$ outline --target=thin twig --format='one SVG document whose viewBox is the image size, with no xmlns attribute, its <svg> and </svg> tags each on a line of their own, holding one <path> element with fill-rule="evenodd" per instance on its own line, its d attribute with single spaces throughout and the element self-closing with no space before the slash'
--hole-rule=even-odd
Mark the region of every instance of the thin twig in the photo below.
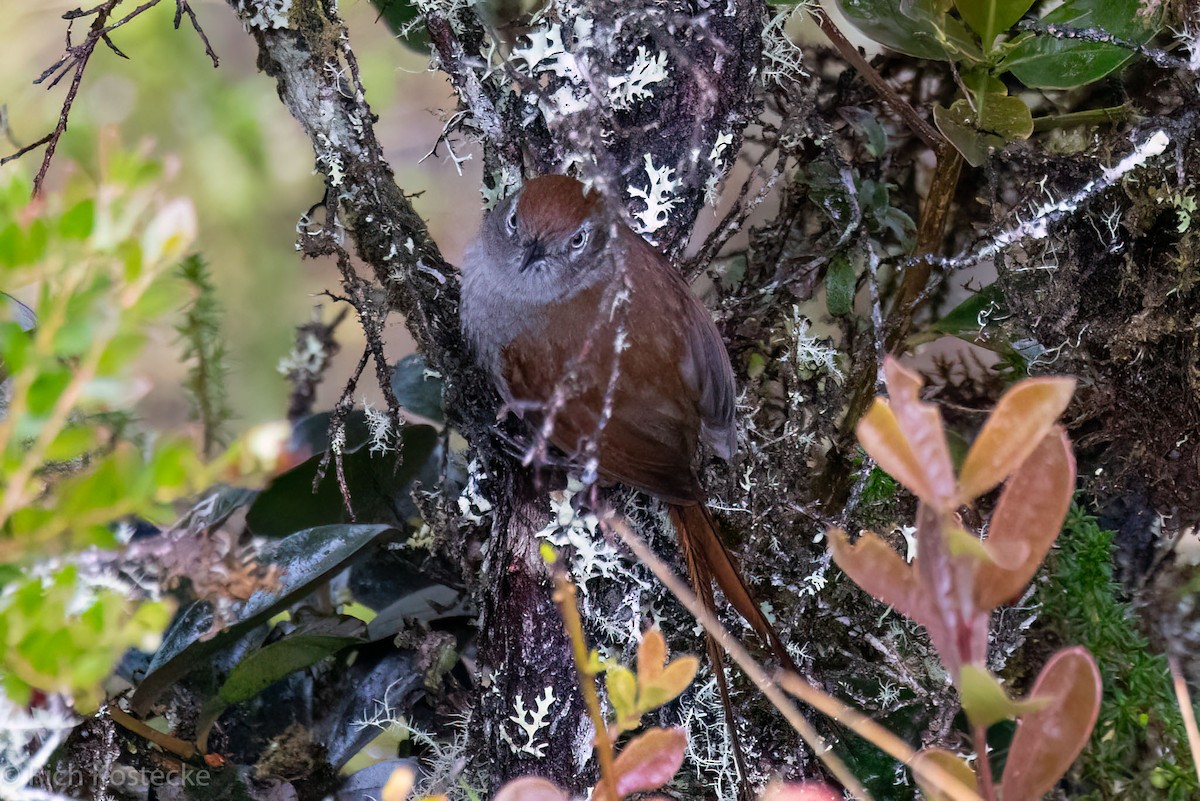
<svg viewBox="0 0 1200 801">
<path fill-rule="evenodd" d="M 922 118 L 913 106 L 900 96 L 845 37 L 822 7 L 816 6 L 809 9 L 818 26 L 840 53 L 860 75 L 904 121 L 908 127 L 932 149 L 939 150 L 947 143 L 939 131 Z"/>
</svg>

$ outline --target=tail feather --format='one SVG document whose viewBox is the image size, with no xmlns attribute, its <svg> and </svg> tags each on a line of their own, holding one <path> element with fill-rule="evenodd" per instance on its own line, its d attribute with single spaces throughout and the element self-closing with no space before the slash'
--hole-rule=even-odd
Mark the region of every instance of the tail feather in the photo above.
<svg viewBox="0 0 1200 801">
<path fill-rule="evenodd" d="M 711 513 L 705 505 L 699 504 L 687 506 L 671 505 L 670 511 L 695 589 L 712 609 L 712 584 L 714 580 L 730 603 L 773 651 L 783 667 L 799 674 L 798 669 L 781 639 L 754 599 L 733 556 L 721 540 Z"/>
</svg>

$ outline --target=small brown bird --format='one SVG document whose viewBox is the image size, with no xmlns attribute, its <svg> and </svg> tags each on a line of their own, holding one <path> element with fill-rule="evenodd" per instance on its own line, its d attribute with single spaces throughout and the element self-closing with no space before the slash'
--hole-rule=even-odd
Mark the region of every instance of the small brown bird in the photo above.
<svg viewBox="0 0 1200 801">
<path fill-rule="evenodd" d="M 728 354 L 707 310 L 664 256 L 605 209 L 601 198 L 573 178 L 558 175 L 534 178 L 487 215 L 463 262 L 462 326 L 482 366 L 490 372 L 508 405 L 539 427 L 547 439 L 586 469 L 590 466 L 602 477 L 637 488 L 667 502 L 696 592 L 713 609 L 713 580 L 739 612 L 789 668 L 795 668 L 780 639 L 748 591 L 735 562 L 718 535 L 695 465 L 700 441 L 723 459 L 731 458 L 736 449 L 734 377 Z M 720 646 L 710 639 L 709 649 L 719 681 L 724 684 Z"/>
</svg>

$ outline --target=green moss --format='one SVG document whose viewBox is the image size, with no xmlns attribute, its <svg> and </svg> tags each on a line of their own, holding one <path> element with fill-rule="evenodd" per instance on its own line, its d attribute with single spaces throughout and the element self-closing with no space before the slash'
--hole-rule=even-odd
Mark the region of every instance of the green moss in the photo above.
<svg viewBox="0 0 1200 801">
<path fill-rule="evenodd" d="M 1173 691 L 1165 655 L 1152 652 L 1148 641 L 1137 629 L 1133 612 L 1112 576 L 1113 533 L 1100 528 L 1093 517 L 1073 505 L 1058 542 L 1059 548 L 1050 562 L 1048 580 L 1039 591 L 1043 623 L 1066 643 L 1084 644 L 1095 656 L 1104 681 L 1103 702 L 1094 733 L 1077 766 L 1083 785 L 1082 792 L 1072 794 L 1072 799 L 1120 799 L 1133 797 L 1173 801 L 1200 798 L 1195 772 L 1188 755 L 1186 737 Z"/>
</svg>

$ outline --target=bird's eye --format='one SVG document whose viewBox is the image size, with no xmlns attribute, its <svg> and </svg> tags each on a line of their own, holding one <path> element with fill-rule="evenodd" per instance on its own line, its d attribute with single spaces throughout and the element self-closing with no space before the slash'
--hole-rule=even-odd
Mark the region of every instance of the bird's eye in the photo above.
<svg viewBox="0 0 1200 801">
<path fill-rule="evenodd" d="M 517 210 L 515 204 L 506 219 L 506 225 L 508 232 L 510 235 L 515 233 L 517 228 Z"/>
<path fill-rule="evenodd" d="M 570 247 L 577 250 L 583 248 L 588 239 L 588 232 L 586 228 L 580 228 L 570 240 Z"/>
</svg>

